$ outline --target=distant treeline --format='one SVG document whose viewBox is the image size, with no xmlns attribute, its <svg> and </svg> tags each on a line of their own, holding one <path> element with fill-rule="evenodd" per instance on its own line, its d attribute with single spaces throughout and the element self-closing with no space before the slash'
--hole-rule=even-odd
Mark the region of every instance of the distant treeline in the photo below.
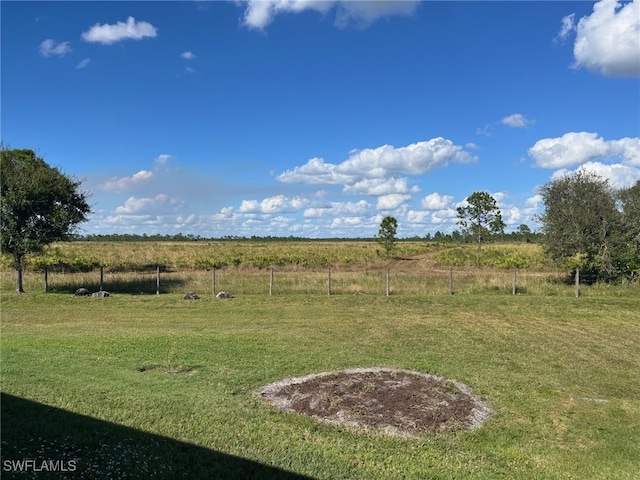
<svg viewBox="0 0 640 480">
<path fill-rule="evenodd" d="M 236 236 L 230 235 L 219 237 L 205 237 L 198 235 L 180 233 L 176 234 L 117 234 L 99 234 L 73 235 L 69 240 L 74 241 L 103 242 L 191 242 L 214 241 L 245 241 L 250 242 L 254 241 L 267 242 L 321 242 L 325 241 L 342 242 L 363 242 L 376 241 L 371 237 L 348 237 L 312 238 L 293 236 L 284 237 L 276 236 Z M 472 243 L 476 240 L 457 231 L 450 233 L 443 233 L 438 231 L 434 234 L 428 233 L 424 237 L 417 236 L 400 238 L 396 241 L 427 241 L 461 243 Z M 483 241 L 506 242 L 526 242 L 538 243 L 541 239 L 542 235 L 538 233 L 525 230 L 491 236 Z"/>
</svg>

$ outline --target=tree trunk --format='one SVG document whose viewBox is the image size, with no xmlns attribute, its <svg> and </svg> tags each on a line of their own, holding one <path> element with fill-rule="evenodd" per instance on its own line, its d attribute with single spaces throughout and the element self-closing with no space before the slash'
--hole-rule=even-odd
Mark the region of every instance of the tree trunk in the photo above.
<svg viewBox="0 0 640 480">
<path fill-rule="evenodd" d="M 482 232 L 482 223 L 479 217 L 477 217 L 476 222 L 478 250 L 479 254 L 481 252 Z"/>
<path fill-rule="evenodd" d="M 24 293 L 23 284 L 23 273 L 22 262 L 23 254 L 15 253 L 14 256 L 15 280 L 16 278 L 16 293 Z"/>
</svg>

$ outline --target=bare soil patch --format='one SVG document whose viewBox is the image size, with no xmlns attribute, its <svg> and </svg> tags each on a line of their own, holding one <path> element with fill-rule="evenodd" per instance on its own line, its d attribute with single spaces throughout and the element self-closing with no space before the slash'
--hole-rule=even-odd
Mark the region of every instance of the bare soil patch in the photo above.
<svg viewBox="0 0 640 480">
<path fill-rule="evenodd" d="M 263 387 L 258 392 L 262 397 L 283 411 L 300 413 L 328 423 L 341 424 L 360 431 L 384 431 L 391 434 L 409 436 L 417 436 L 427 433 L 441 433 L 480 427 L 492 412 L 487 403 L 475 395 L 468 386 L 459 382 L 424 373 L 405 370 L 382 368 L 362 368 L 333 372 L 328 372 L 283 380 Z"/>
</svg>

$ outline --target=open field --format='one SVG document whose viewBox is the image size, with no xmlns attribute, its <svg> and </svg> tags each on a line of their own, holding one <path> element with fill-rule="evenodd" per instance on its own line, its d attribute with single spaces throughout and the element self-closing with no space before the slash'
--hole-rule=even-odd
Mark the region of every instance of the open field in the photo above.
<svg viewBox="0 0 640 480">
<path fill-rule="evenodd" d="M 53 244 L 43 254 L 24 257 L 27 269 L 42 269 L 46 266 L 55 269 L 76 270 L 90 270 L 102 266 L 112 271 L 133 271 L 165 266 L 205 270 L 215 266 L 219 268 L 228 267 L 261 268 L 273 267 L 302 268 L 351 267 L 372 269 L 388 265 L 392 260 L 385 257 L 379 245 L 373 241 L 347 241 L 325 240 L 303 241 L 274 240 L 270 241 L 250 240 L 226 240 L 220 241 L 164 242 L 66 242 Z M 508 268 L 515 266 L 529 267 L 537 270 L 548 268 L 539 245 L 523 243 L 489 244 L 484 247 L 482 255 L 477 255 L 475 246 L 421 241 L 399 241 L 394 252 L 394 258 L 405 258 L 419 255 L 428 256 L 434 265 L 449 266 L 486 266 Z M 10 268 L 13 264 L 10 256 L 3 254 L 0 258 L 0 268 Z"/>
<path fill-rule="evenodd" d="M 515 285 L 518 294 L 570 296 L 576 294 L 568 270 L 547 263 L 539 245 L 522 243 L 485 245 L 480 255 L 474 245 L 440 244 L 434 242 L 402 241 L 392 257 L 385 257 L 375 242 L 359 241 L 284 241 L 117 242 L 76 242 L 55 244 L 41 255 L 27 255 L 25 265 L 25 291 L 44 291 L 46 268 L 48 292 L 71 293 L 81 286 L 96 292 L 100 287 L 100 270 L 104 271 L 102 288 L 115 293 L 150 294 L 158 292 L 157 268 L 161 269 L 159 293 L 185 293 L 192 290 L 200 295 L 227 289 L 235 294 L 328 293 L 330 287 L 331 294 L 386 294 L 388 274 L 389 293 L 408 295 L 445 295 L 451 292 L 475 294 L 512 294 Z M 640 291 L 640 283 L 613 287 L 602 284 L 581 287 L 581 295 L 622 295 Z M 2 289 L 12 289 L 12 260 L 3 254 L 0 268 Z"/>
<path fill-rule="evenodd" d="M 276 268 L 273 295 L 268 295 L 270 269 L 245 264 L 222 266 L 216 273 L 219 289 L 231 290 L 237 298 L 216 301 L 211 294 L 211 272 L 191 265 L 161 273 L 163 295 L 156 295 L 154 272 L 105 268 L 106 288 L 114 294 L 105 299 L 74 297 L 69 292 L 81 284 L 96 289 L 96 271 L 50 274 L 51 293 L 42 293 L 42 271 L 27 270 L 23 296 L 13 293 L 11 270 L 1 270 L 2 478 L 34 478 L 14 471 L 25 465 L 40 467 L 43 461 L 68 470 L 35 478 L 634 479 L 640 470 L 640 303 L 637 285 L 582 286 L 582 296 L 575 299 L 573 287 L 558 281 L 563 274 L 538 263 L 517 271 L 523 290 L 511 296 L 512 269 L 468 264 L 478 262 L 468 251 L 427 249 L 399 254 L 393 260 L 377 259 L 374 244 L 345 247 L 343 254 L 373 247 L 373 257 L 360 263 L 331 263 L 333 295 L 327 296 L 327 266 L 305 267 L 288 262 Z M 256 395 L 257 389 L 276 380 L 355 367 L 388 367 L 422 371 L 464 382 L 492 406 L 494 414 L 481 429 L 407 439 L 379 433 L 362 434 L 297 415 L 281 413 Z M 436 257 L 443 252 L 454 259 L 456 295 L 448 295 L 448 266 Z M 501 258 L 510 247 L 519 257 L 536 258 L 536 246 L 506 247 L 485 257 Z M 393 295 L 385 296 L 385 267 L 390 266 Z M 202 297 L 197 301 L 182 301 L 185 291 L 196 290 Z"/>
</svg>

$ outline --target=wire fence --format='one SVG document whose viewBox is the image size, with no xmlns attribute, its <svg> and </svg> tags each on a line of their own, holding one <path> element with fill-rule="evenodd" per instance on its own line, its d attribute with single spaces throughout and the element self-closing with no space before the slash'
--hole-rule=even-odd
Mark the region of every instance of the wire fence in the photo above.
<svg viewBox="0 0 640 480">
<path fill-rule="evenodd" d="M 328 295 L 362 294 L 373 295 L 413 295 L 494 294 L 571 295 L 578 296 L 591 286 L 591 279 L 582 277 L 578 271 L 572 275 L 559 271 L 536 271 L 528 269 L 457 268 L 445 267 L 420 270 L 405 268 L 401 264 L 390 267 L 370 269 L 327 268 L 323 269 L 288 268 L 290 269 L 229 267 L 204 270 L 182 269 L 169 266 L 159 266 L 154 269 L 128 272 L 110 270 L 103 268 L 85 272 L 73 272 L 51 269 L 40 271 L 25 271 L 23 277 L 25 291 L 42 291 L 56 293 L 74 293 L 81 288 L 94 292 L 104 291 L 121 294 L 172 294 L 194 292 L 199 296 L 216 295 L 221 291 L 230 292 L 235 296 L 246 295 L 319 294 Z M 2 289 L 12 289 L 13 276 L 4 271 L 2 277 Z"/>
</svg>

